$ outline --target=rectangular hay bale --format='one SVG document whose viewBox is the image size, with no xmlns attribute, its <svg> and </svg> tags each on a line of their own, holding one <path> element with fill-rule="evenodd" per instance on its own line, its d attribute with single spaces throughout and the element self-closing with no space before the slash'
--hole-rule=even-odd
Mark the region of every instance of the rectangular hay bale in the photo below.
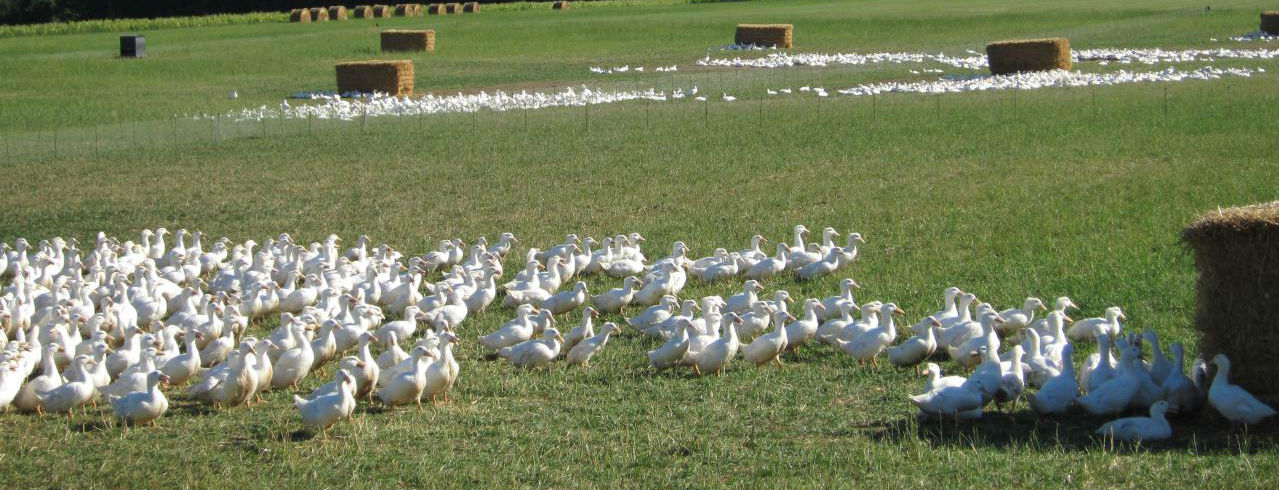
<svg viewBox="0 0 1279 490">
<path fill-rule="evenodd" d="M 435 32 L 432 30 L 400 30 L 385 30 L 381 32 L 381 50 L 385 52 L 396 51 L 434 51 L 435 43 Z"/>
<path fill-rule="evenodd" d="M 552 3 L 552 8 L 556 10 L 566 10 L 571 8 L 571 3 L 567 0 L 558 0 Z"/>
<path fill-rule="evenodd" d="M 348 11 L 346 7 L 338 5 L 340 6 L 332 6 L 328 7 L 328 14 L 330 19 L 336 21 L 343 21 L 348 20 Z"/>
<path fill-rule="evenodd" d="M 413 62 L 409 60 L 376 60 L 372 61 L 342 62 L 336 65 L 336 74 L 338 93 L 344 93 L 355 91 L 366 93 L 377 91 L 393 95 L 408 95 L 413 92 L 414 74 Z"/>
<path fill-rule="evenodd" d="M 476 13 L 480 11 L 480 3 L 472 1 L 474 2 L 468 2 L 464 4 L 462 11 L 465 13 Z"/>
<path fill-rule="evenodd" d="M 311 14 L 309 9 L 293 9 L 290 13 L 290 22 L 311 22 Z"/>
<path fill-rule="evenodd" d="M 1279 10 L 1273 11 L 1265 11 L 1261 13 L 1260 30 L 1266 34 L 1279 36 Z"/>
<path fill-rule="evenodd" d="M 751 45 L 782 48 L 787 49 L 792 48 L 793 42 L 793 26 L 789 24 L 739 24 L 736 29 L 734 43 L 740 45 Z"/>
<path fill-rule="evenodd" d="M 312 21 L 317 22 L 329 21 L 329 14 L 327 9 L 322 7 L 309 8 Z"/>
<path fill-rule="evenodd" d="M 1013 40 L 995 42 L 987 45 L 986 50 L 991 73 L 996 75 L 1035 71 L 1045 71 L 1057 69 L 1071 70 L 1072 65 L 1070 48 L 1068 38 L 1047 38 L 1045 39 Z"/>
<path fill-rule="evenodd" d="M 1197 269 L 1195 327 L 1202 337 L 1199 343 L 1201 357 L 1207 360 L 1222 352 L 1231 360 L 1230 382 L 1239 385 L 1272 406 L 1279 403 L 1279 350 L 1273 347 L 1279 340 L 1279 201 L 1262 204 L 1212 211 L 1200 217 L 1182 232 L 1182 240 L 1193 249 L 1194 262 Z"/>
<path fill-rule="evenodd" d="M 352 16 L 356 18 L 366 19 L 369 18 L 373 18 L 373 8 L 368 5 L 360 5 L 352 8 Z"/>
</svg>

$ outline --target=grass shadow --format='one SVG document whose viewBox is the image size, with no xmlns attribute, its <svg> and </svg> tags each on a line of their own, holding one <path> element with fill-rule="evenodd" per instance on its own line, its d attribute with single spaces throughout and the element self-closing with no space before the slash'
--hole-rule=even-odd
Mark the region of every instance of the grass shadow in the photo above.
<svg viewBox="0 0 1279 490">
<path fill-rule="evenodd" d="M 1203 413 L 1171 420 L 1174 436 L 1168 440 L 1137 443 L 1114 441 L 1093 432 L 1103 424 L 1120 417 L 1096 417 L 1078 412 L 1059 417 L 1041 417 L 1031 410 L 1023 409 L 1016 412 L 987 412 L 980 420 L 965 422 L 931 420 L 919 423 L 913 418 L 874 421 L 852 428 L 866 430 L 872 439 L 885 442 L 905 442 L 913 439 L 923 441 L 934 447 L 966 448 L 987 447 L 1006 449 L 1022 448 L 1079 451 L 1107 450 L 1119 453 L 1189 451 L 1198 454 L 1259 454 L 1272 451 L 1279 446 L 1279 422 L 1272 421 L 1248 427 L 1233 427 L 1219 418 Z"/>
</svg>

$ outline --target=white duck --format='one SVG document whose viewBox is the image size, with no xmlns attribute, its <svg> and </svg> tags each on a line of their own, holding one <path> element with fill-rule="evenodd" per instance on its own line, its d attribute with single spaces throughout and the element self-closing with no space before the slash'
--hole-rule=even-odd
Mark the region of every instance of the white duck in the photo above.
<svg viewBox="0 0 1279 490">
<path fill-rule="evenodd" d="M 531 340 L 512 346 L 499 349 L 498 354 L 509 361 L 513 366 L 530 369 L 543 367 L 557 357 L 564 339 L 555 328 L 548 328 L 543 331 L 543 339 Z"/>
<path fill-rule="evenodd" d="M 757 291 L 762 291 L 763 288 L 758 281 L 752 279 L 744 282 L 740 293 L 729 296 L 726 301 L 723 311 L 741 314 L 745 314 L 758 299 Z"/>
<path fill-rule="evenodd" d="M 771 319 L 775 309 L 767 301 L 757 301 L 751 305 L 750 310 L 739 316 L 742 318 L 742 324 L 739 330 L 739 339 L 745 339 L 753 338 L 757 335 L 767 330 L 771 323 Z M 793 320 L 794 318 L 788 314 L 786 320 Z"/>
<path fill-rule="evenodd" d="M 311 343 L 305 336 L 304 332 L 306 327 L 295 323 L 290 331 L 295 343 L 293 347 L 283 352 L 273 363 L 273 371 L 270 386 L 274 388 L 280 388 L 296 386 L 310 371 L 315 360 L 315 354 Z"/>
<path fill-rule="evenodd" d="M 1078 306 L 1068 296 L 1061 296 L 1056 299 L 1054 303 L 1054 307 L 1053 311 L 1066 315 L 1068 309 L 1072 309 L 1079 310 Z M 1047 318 L 1042 318 L 1033 321 L 1028 328 L 1035 329 L 1041 336 L 1052 335 L 1047 322 Z"/>
<path fill-rule="evenodd" d="M 643 330 L 654 325 L 660 324 L 670 318 L 674 312 L 678 302 L 677 298 L 672 295 L 664 295 L 658 304 L 649 307 L 639 314 L 635 316 L 626 319 L 626 323 L 630 326 L 639 330 Z"/>
<path fill-rule="evenodd" d="M 678 318 L 675 325 L 675 334 L 660 347 L 647 353 L 650 363 L 656 370 L 660 371 L 683 363 L 691 344 L 688 331 L 691 327 L 691 323 L 688 318 Z"/>
<path fill-rule="evenodd" d="M 1152 380 L 1155 384 L 1162 385 L 1171 372 L 1173 368 L 1172 362 L 1165 356 L 1161 347 L 1157 333 L 1154 330 L 1148 329 L 1143 332 L 1142 337 L 1145 341 L 1150 343 L 1153 356 L 1153 360 L 1150 362 L 1149 371 Z"/>
<path fill-rule="evenodd" d="M 787 343 L 785 347 L 786 351 L 792 351 L 810 342 L 816 335 L 819 324 L 817 317 L 817 312 L 823 308 L 820 301 L 816 299 L 809 299 L 805 301 L 802 316 L 795 321 L 785 326 L 787 338 Z"/>
<path fill-rule="evenodd" d="M 1120 342 L 1120 370 L 1114 377 L 1090 391 L 1084 396 L 1075 399 L 1085 410 L 1094 415 L 1108 415 L 1118 413 L 1128 407 L 1133 398 L 1137 393 L 1141 385 L 1140 381 L 1133 371 L 1141 368 L 1135 364 L 1139 362 L 1140 351 L 1136 347 Z"/>
<path fill-rule="evenodd" d="M 770 278 L 783 271 L 788 267 L 790 254 L 790 250 L 786 243 L 778 243 L 775 256 L 766 258 L 756 263 L 745 272 L 745 277 L 756 280 L 762 280 Z"/>
<path fill-rule="evenodd" d="M 1041 415 L 1056 415 L 1065 413 L 1074 402 L 1079 392 L 1079 384 L 1075 377 L 1073 358 L 1073 346 L 1067 345 L 1063 351 L 1063 362 L 1059 374 L 1047 380 L 1037 392 L 1027 395 L 1028 400 L 1032 408 Z"/>
<path fill-rule="evenodd" d="M 1085 393 L 1090 392 L 1111 379 L 1118 373 L 1117 365 L 1112 358 L 1111 337 L 1107 334 L 1101 333 L 1097 335 L 1098 352 L 1091 355 L 1085 360 L 1084 365 L 1079 373 L 1079 384 Z"/>
<path fill-rule="evenodd" d="M 1203 399 L 1203 394 L 1190 378 L 1184 374 L 1184 347 L 1179 343 L 1174 342 L 1169 346 L 1173 356 L 1173 363 L 1171 371 L 1162 384 L 1162 388 L 1166 394 L 1166 399 L 1169 403 L 1169 411 L 1173 413 L 1190 413 L 1199 408 Z"/>
<path fill-rule="evenodd" d="M 1041 299 L 1034 297 L 1028 297 L 1024 302 L 1022 307 L 1004 310 L 999 313 L 1004 320 L 997 330 L 1000 335 L 1006 336 L 1016 332 L 1023 328 L 1027 327 L 1034 319 L 1036 309 L 1037 310 L 1047 311 L 1047 307 L 1043 303 Z"/>
<path fill-rule="evenodd" d="M 1225 354 L 1218 354 L 1212 358 L 1218 369 L 1208 392 L 1208 402 L 1220 413 L 1232 423 L 1255 424 L 1266 418 L 1277 414 L 1274 409 L 1258 400 L 1257 398 L 1240 387 L 1229 383 L 1229 373 L 1231 365 Z"/>
<path fill-rule="evenodd" d="M 559 315 L 567 313 L 576 309 L 584 304 L 588 297 L 587 284 L 583 281 L 579 281 L 574 284 L 574 289 L 570 291 L 559 292 L 543 300 L 541 307 L 550 310 L 553 315 Z"/>
<path fill-rule="evenodd" d="M 611 313 L 620 312 L 628 305 L 632 302 L 637 291 L 643 287 L 643 282 L 633 276 L 628 276 L 623 280 L 623 284 L 621 288 L 614 288 L 595 296 L 591 297 L 591 303 L 597 311 L 604 313 Z"/>
<path fill-rule="evenodd" d="M 1148 441 L 1168 439 L 1172 436 L 1171 427 L 1165 416 L 1169 408 L 1168 402 L 1160 400 L 1149 407 L 1150 417 L 1127 417 L 1108 422 L 1095 431 L 1096 434 L 1109 436 L 1116 440 L 1131 441 Z"/>
<path fill-rule="evenodd" d="M 176 356 L 172 357 L 160 367 L 160 371 L 167 376 L 166 384 L 182 385 L 199 370 L 201 363 L 200 352 L 197 346 L 198 341 L 203 338 L 203 334 L 194 330 L 188 330 L 186 336 L 186 351 Z"/>
<path fill-rule="evenodd" d="M 159 371 L 153 371 L 147 374 L 147 388 L 143 391 L 134 391 L 119 397 L 107 396 L 117 418 L 124 423 L 133 425 L 152 424 L 167 411 L 169 403 L 167 398 L 160 389 L 160 385 L 170 383 L 170 377 Z"/>
<path fill-rule="evenodd" d="M 602 327 L 599 333 L 583 340 L 571 347 L 566 358 L 568 365 L 587 365 L 593 356 L 604 349 L 610 334 L 620 333 L 620 328 L 614 323 L 610 322 L 606 322 Z"/>
<path fill-rule="evenodd" d="M 395 406 L 413 403 L 420 405 L 422 394 L 425 388 L 426 380 L 425 372 L 428 366 L 428 360 L 431 359 L 425 347 L 418 346 L 414 348 L 411 368 L 390 376 L 383 387 L 377 392 L 377 396 L 381 403 L 387 406 Z"/>
<path fill-rule="evenodd" d="M 918 407 L 921 419 L 934 418 L 945 418 L 957 420 L 969 420 L 981 418 L 982 412 L 983 398 L 981 392 L 966 385 L 959 386 L 947 386 L 935 389 L 922 394 L 908 397 L 911 402 Z"/>
<path fill-rule="evenodd" d="M 877 358 L 879 354 L 896 340 L 897 334 L 895 326 L 894 315 L 904 315 L 904 311 L 892 303 L 886 303 L 880 307 L 879 312 L 880 324 L 878 328 L 862 334 L 847 343 L 838 342 L 839 346 L 847 353 L 858 360 L 859 364 L 869 360 L 877 366 Z"/>
<path fill-rule="evenodd" d="M 47 391 L 40 392 L 36 394 L 39 406 L 44 412 L 67 413 L 69 418 L 73 413 L 74 409 L 87 403 L 93 398 L 96 388 L 90 379 L 85 367 L 89 360 L 88 356 L 77 356 L 71 365 L 73 370 L 77 371 L 76 378 L 82 381 L 70 381 Z"/>
<path fill-rule="evenodd" d="M 697 352 L 689 351 L 688 355 L 692 360 L 694 371 L 699 375 L 712 373 L 721 374 L 724 368 L 736 355 L 739 345 L 736 327 L 742 321 L 735 314 L 731 314 L 734 319 L 727 325 L 726 335 L 712 342 L 703 349 Z"/>
<path fill-rule="evenodd" d="M 1074 322 L 1067 331 L 1067 335 L 1070 340 L 1078 342 L 1095 338 L 1098 333 L 1104 333 L 1114 337 L 1122 331 L 1120 320 L 1127 320 L 1119 306 L 1107 308 L 1103 317 L 1088 318 Z"/>
<path fill-rule="evenodd" d="M 350 419 L 356 405 L 354 394 L 355 384 L 355 378 L 345 370 L 339 369 L 336 375 L 338 386 L 336 392 L 319 396 L 309 400 L 294 394 L 293 401 L 301 416 L 304 425 L 312 430 L 325 431 L 340 419 Z"/>
<path fill-rule="evenodd" d="M 948 387 L 957 387 L 962 386 L 966 383 L 966 378 L 959 376 L 952 375 L 948 376 L 942 376 L 941 368 L 935 363 L 930 362 L 925 365 L 924 373 L 927 377 L 924 388 L 925 393 L 939 388 Z"/>
<path fill-rule="evenodd" d="M 770 332 L 756 338 L 749 344 L 744 346 L 742 350 L 744 359 L 757 365 L 763 365 L 771 362 L 781 366 L 780 355 L 786 350 L 787 338 L 785 326 L 789 313 L 779 311 L 774 313 L 775 318 L 774 322 L 775 328 Z"/>
<path fill-rule="evenodd" d="M 823 321 L 828 320 L 840 312 L 839 307 L 842 304 L 847 303 L 851 305 L 854 310 L 858 307 L 854 294 L 854 289 L 860 289 L 861 285 L 851 278 L 846 278 L 840 281 L 840 294 L 823 299 L 822 304 L 825 309 L 825 313 L 818 318 Z"/>
<path fill-rule="evenodd" d="M 569 331 L 564 337 L 564 344 L 561 349 L 561 355 L 565 355 L 578 343 L 588 338 L 595 336 L 595 332 L 593 326 L 593 319 L 598 317 L 598 311 L 591 307 L 585 307 L 582 313 L 582 323 L 569 330 Z"/>
<path fill-rule="evenodd" d="M 436 360 L 428 365 L 425 372 L 426 381 L 423 390 L 423 396 L 430 396 L 433 402 L 437 402 L 440 396 L 444 401 L 448 401 L 450 391 L 459 374 L 460 367 L 453 355 L 452 350 L 453 344 L 460 342 L 460 338 L 451 331 L 445 331 L 440 333 Z"/>
<path fill-rule="evenodd" d="M 529 305 L 522 305 L 517 310 L 516 318 L 501 326 L 497 331 L 478 338 L 479 344 L 491 350 L 496 351 L 528 340 L 532 337 L 534 328 L 530 318 L 533 312 L 533 307 Z"/>
<path fill-rule="evenodd" d="M 13 404 L 19 411 L 34 411 L 40 408 L 38 393 L 54 389 L 66 383 L 66 379 L 59 373 L 55 360 L 55 355 L 64 348 L 60 344 L 50 343 L 43 346 L 44 354 L 40 361 L 41 367 L 40 374 L 25 383 L 17 393 L 16 398 L 13 399 Z"/>
<path fill-rule="evenodd" d="M 956 298 L 964 292 L 961 289 L 952 285 L 944 291 L 944 299 L 945 303 L 943 309 L 936 312 L 931 315 L 944 325 L 951 323 L 958 319 L 960 314 L 958 305 L 956 303 Z"/>
<path fill-rule="evenodd" d="M 846 256 L 838 250 L 833 250 L 821 260 L 805 265 L 797 270 L 797 277 L 801 280 L 811 280 L 829 275 L 843 267 L 846 263 Z"/>
<path fill-rule="evenodd" d="M 934 317 L 930 316 L 910 327 L 915 335 L 898 345 L 888 350 L 888 358 L 893 365 L 901 367 L 917 365 L 936 351 L 937 345 L 934 332 L 934 328 L 941 325 Z"/>
</svg>

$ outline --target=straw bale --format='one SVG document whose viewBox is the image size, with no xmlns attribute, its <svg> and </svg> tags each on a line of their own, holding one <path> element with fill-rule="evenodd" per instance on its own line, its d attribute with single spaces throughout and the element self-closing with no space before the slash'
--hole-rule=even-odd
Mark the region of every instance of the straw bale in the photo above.
<svg viewBox="0 0 1279 490">
<path fill-rule="evenodd" d="M 385 30 L 381 32 L 381 48 L 383 52 L 396 51 L 434 51 L 435 43 L 435 32 L 432 30 Z"/>
<path fill-rule="evenodd" d="M 794 27 L 790 24 L 739 24 L 736 29 L 734 44 L 745 45 L 755 45 L 788 49 L 792 47 L 793 41 L 792 35 Z"/>
<path fill-rule="evenodd" d="M 1261 13 L 1260 30 L 1266 34 L 1275 35 L 1279 35 L 1279 10 L 1274 11 L 1265 11 Z"/>
<path fill-rule="evenodd" d="M 1049 38 L 1045 39 L 1013 40 L 995 42 L 987 45 L 986 52 L 992 74 L 1007 74 L 1020 72 L 1043 71 L 1058 69 L 1070 70 L 1072 66 L 1069 42 L 1066 38 Z"/>
<path fill-rule="evenodd" d="M 413 64 L 411 60 L 376 60 L 338 63 L 336 67 L 337 85 L 339 94 L 352 91 L 367 92 L 377 91 L 395 95 L 408 95 L 413 92 L 414 74 Z"/>
<path fill-rule="evenodd" d="M 1279 201 L 1264 204 L 1210 211 L 1199 218 L 1183 231 L 1182 239 L 1192 250 L 1198 273 L 1195 327 L 1202 336 L 1199 345 L 1201 357 L 1208 359 L 1222 352 L 1232 361 L 1230 380 L 1272 405 L 1279 403 L 1279 349 L 1275 348 L 1279 341 Z"/>
<path fill-rule="evenodd" d="M 348 20 L 348 11 L 346 7 L 338 5 L 340 6 L 332 6 L 328 7 L 328 15 L 331 20 L 338 21 L 343 21 Z"/>
<path fill-rule="evenodd" d="M 293 9 L 290 14 L 290 22 L 311 22 L 311 14 L 309 9 Z"/>
</svg>

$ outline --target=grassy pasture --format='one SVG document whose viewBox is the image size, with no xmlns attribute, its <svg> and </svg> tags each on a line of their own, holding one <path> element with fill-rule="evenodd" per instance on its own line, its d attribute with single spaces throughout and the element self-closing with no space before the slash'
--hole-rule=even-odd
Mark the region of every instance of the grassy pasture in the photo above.
<svg viewBox="0 0 1279 490">
<path fill-rule="evenodd" d="M 640 230 L 650 257 L 664 256 L 671 241 L 685 240 L 699 257 L 720 246 L 739 250 L 754 232 L 782 241 L 795 223 L 860 231 L 869 242 L 847 273 L 866 286 L 858 298 L 896 301 L 915 319 L 939 308 L 941 289 L 956 284 L 1004 308 L 1030 296 L 1071 295 L 1090 317 L 1118 303 L 1138 328 L 1156 328 L 1166 340 L 1193 343 L 1193 264 L 1176 235 L 1199 211 L 1277 198 L 1279 92 L 1269 64 L 1265 77 L 1095 88 L 868 98 L 759 98 L 762 88 L 813 83 L 833 88 L 909 76 L 901 66 L 749 71 L 689 68 L 710 47 L 728 43 L 736 21 L 794 21 L 799 51 L 962 51 L 996 38 L 1067 34 L 1075 47 L 1213 47 L 1208 40 L 1253 31 L 1261 2 L 1226 2 L 1205 15 L 1193 2 L 924 2 L 803 1 L 643 6 L 383 20 L 383 26 L 432 25 L 440 36 L 440 52 L 418 57 L 418 85 L 440 91 L 589 84 L 616 87 L 689 86 L 741 94 L 739 102 L 628 104 L 548 110 L 347 123 L 292 121 L 247 124 L 211 142 L 205 122 L 184 122 L 176 145 L 163 135 L 172 115 L 273 103 L 297 89 L 331 89 L 333 60 L 378 57 L 370 22 L 236 25 L 146 32 L 152 57 L 139 63 L 110 59 L 115 34 L 21 37 L 0 44 L 0 136 L 43 134 L 0 166 L 0 241 L 61 235 L 89 240 L 97 230 L 132 238 L 141 227 L 196 228 L 242 241 L 287 231 L 302 240 L 363 234 L 418 254 L 440 238 L 516 233 L 525 245 L 547 246 L 569 232 L 598 236 Z M 523 372 L 484 358 L 472 339 L 511 316 L 495 309 L 462 326 L 462 373 L 450 404 L 389 412 L 361 405 L 356 423 L 337 427 L 329 441 L 303 434 L 286 391 L 268 392 L 265 405 L 214 412 L 179 395 L 158 429 L 120 431 L 104 407 L 72 419 L 0 414 L 0 467 L 8 487 L 1103 487 L 1273 488 L 1279 481 L 1279 428 L 1273 420 L 1244 433 L 1207 414 L 1174 422 L 1174 440 L 1152 445 L 1112 445 L 1090 433 L 1104 421 L 1083 415 L 1041 420 L 1024 407 L 968 425 L 915 425 L 903 395 L 917 391 L 922 379 L 908 370 L 862 368 L 830 347 L 804 349 L 781 370 L 735 364 L 720 378 L 650 373 L 642 353 L 656 344 L 630 333 L 614 340 L 589 368 Z M 53 154 L 40 148 L 51 129 L 84 142 L 87 128 L 127 128 L 141 125 L 142 144 L 114 140 L 98 150 Z M 586 73 L 587 65 L 676 64 L 682 72 L 603 78 Z M 841 275 L 806 284 L 780 278 L 766 283 L 801 298 L 831 295 Z M 735 286 L 691 283 L 685 295 L 730 294 Z M 596 278 L 592 292 L 617 285 Z"/>
</svg>

